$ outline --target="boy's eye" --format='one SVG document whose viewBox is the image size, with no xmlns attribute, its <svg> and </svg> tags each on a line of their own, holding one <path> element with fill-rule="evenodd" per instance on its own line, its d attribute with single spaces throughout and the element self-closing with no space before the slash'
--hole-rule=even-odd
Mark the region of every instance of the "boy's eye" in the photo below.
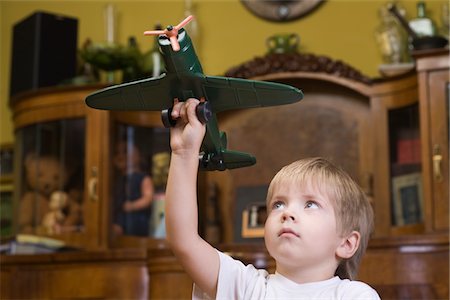
<svg viewBox="0 0 450 300">
<path fill-rule="evenodd" d="M 319 206 L 316 202 L 312 201 L 307 201 L 305 205 L 305 209 L 306 208 L 316 209 L 320 207 Z"/>
<path fill-rule="evenodd" d="M 272 204 L 272 209 L 279 209 L 283 207 L 284 207 L 284 203 L 280 201 L 277 201 Z"/>
</svg>

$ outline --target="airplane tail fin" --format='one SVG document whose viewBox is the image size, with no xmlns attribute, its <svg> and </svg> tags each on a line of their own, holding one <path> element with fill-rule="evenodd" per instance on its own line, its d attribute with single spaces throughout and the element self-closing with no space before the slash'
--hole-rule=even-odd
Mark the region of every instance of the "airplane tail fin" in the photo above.
<svg viewBox="0 0 450 300">
<path fill-rule="evenodd" d="M 210 171 L 214 170 L 218 170 L 222 171 L 226 169 L 231 169 L 245 167 L 253 165 L 256 163 L 255 157 L 250 154 L 236 151 L 228 150 L 224 150 L 219 154 L 214 153 L 204 154 L 200 159 L 200 169 Z"/>
<path fill-rule="evenodd" d="M 226 149 L 227 147 L 227 137 L 225 132 L 220 132 L 220 138 L 222 145 L 222 147 Z"/>
</svg>

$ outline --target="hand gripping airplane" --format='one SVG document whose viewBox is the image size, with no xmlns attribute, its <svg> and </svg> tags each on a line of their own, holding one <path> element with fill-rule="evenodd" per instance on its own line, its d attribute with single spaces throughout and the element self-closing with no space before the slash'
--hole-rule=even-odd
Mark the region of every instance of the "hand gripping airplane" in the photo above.
<svg viewBox="0 0 450 300">
<path fill-rule="evenodd" d="M 300 101 L 303 97 L 302 91 L 291 86 L 278 83 L 204 75 L 190 38 L 183 27 L 192 20 L 194 16 L 189 16 L 176 26 L 168 26 L 165 30 L 147 31 L 143 35 L 159 35 L 158 41 L 167 72 L 159 76 L 108 87 L 88 95 L 85 101 L 89 107 L 106 110 L 127 110 L 162 111 L 162 119 L 164 126 L 168 127 L 176 125 L 176 120 L 172 120 L 171 113 L 175 99 L 179 101 L 185 101 L 190 98 L 196 98 L 202 101 L 196 108 L 196 114 L 200 121 L 206 125 L 206 132 L 199 154 L 200 163 L 199 170 L 223 170 L 250 166 L 256 163 L 256 159 L 251 154 L 228 150 L 226 134 L 219 131 L 216 114 L 225 110 L 251 108 L 288 104 Z"/>
</svg>

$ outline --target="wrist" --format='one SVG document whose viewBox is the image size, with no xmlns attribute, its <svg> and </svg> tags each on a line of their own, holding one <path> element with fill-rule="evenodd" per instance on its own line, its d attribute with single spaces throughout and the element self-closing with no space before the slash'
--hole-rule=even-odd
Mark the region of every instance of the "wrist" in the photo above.
<svg viewBox="0 0 450 300">
<path fill-rule="evenodd" d="M 170 157 L 170 162 L 171 168 L 175 167 L 176 168 L 181 167 L 186 170 L 184 171 L 191 170 L 196 170 L 198 169 L 199 161 L 199 156 L 198 152 L 172 152 L 171 159 Z"/>
<path fill-rule="evenodd" d="M 176 151 L 172 151 L 171 157 L 171 161 L 173 159 L 192 160 L 197 160 L 198 162 L 199 157 L 199 153 L 196 149 L 196 151 L 188 150 L 174 150 Z"/>
</svg>

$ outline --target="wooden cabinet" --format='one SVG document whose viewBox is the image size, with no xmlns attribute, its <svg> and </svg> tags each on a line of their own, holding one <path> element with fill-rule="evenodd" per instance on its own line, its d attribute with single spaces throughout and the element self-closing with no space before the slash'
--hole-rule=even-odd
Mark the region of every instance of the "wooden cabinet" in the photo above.
<svg viewBox="0 0 450 300">
<path fill-rule="evenodd" d="M 436 50 L 419 53 L 416 59 L 417 79 L 413 77 L 402 81 L 393 81 L 387 84 L 375 85 L 372 101 L 373 118 L 378 130 L 375 131 L 376 145 L 375 155 L 377 174 L 374 184 L 379 196 L 374 203 L 376 215 L 376 236 L 397 236 L 407 234 L 426 234 L 437 233 L 448 234 L 449 186 L 449 163 L 448 159 L 449 135 L 449 69 L 448 50 Z"/>
<path fill-rule="evenodd" d="M 162 242 L 149 251 L 144 248 L 86 251 L 71 252 L 52 254 L 30 255 L 2 256 L 2 267 L 0 273 L 1 283 L 0 294 L 2 299 L 189 299 L 191 295 L 192 282 L 178 263 L 173 255 Z"/>
<path fill-rule="evenodd" d="M 51 189 L 62 190 L 65 183 L 49 183 L 47 173 L 52 174 L 56 164 L 58 173 L 66 173 L 66 161 L 70 162 L 77 180 L 76 189 L 80 197 L 76 200 L 82 208 L 81 220 L 76 223 L 77 227 L 68 234 L 63 234 L 59 237 L 72 245 L 87 248 L 97 248 L 106 247 L 106 236 L 100 233 L 104 227 L 105 214 L 102 210 L 106 188 L 105 181 L 94 182 L 94 177 L 105 176 L 107 170 L 101 159 L 106 154 L 101 152 L 108 143 L 108 136 L 101 133 L 106 127 L 108 116 L 105 112 L 91 110 L 86 107 L 83 100 L 87 94 L 96 90 L 100 86 L 90 86 L 81 88 L 44 89 L 37 92 L 27 93 L 11 100 L 16 138 L 15 147 L 15 188 L 14 192 L 16 223 L 21 223 L 19 216 L 26 214 L 34 215 L 31 220 L 25 220 L 23 225 L 28 227 L 37 228 L 40 221 L 34 221 L 39 214 L 44 214 L 41 207 L 36 207 L 35 202 L 42 200 L 48 201 L 51 195 L 39 187 L 52 185 Z M 33 201 L 26 208 L 23 204 L 28 193 Z M 52 162 L 39 159 L 48 155 L 52 157 Z M 30 185 L 31 174 L 36 182 Z M 16 224 L 16 232 L 23 230 Z M 55 147 L 63 150 L 54 152 Z"/>
<path fill-rule="evenodd" d="M 2 283 L 1 294 L 2 299 L 113 299 L 147 299 L 149 284 L 146 250 L 133 249 L 135 250 L 124 250 L 64 253 L 40 255 L 23 255 L 2 257 L 1 279 Z"/>
<path fill-rule="evenodd" d="M 426 225 L 427 231 L 448 232 L 449 226 L 449 131 L 450 97 L 449 73 L 450 65 L 449 54 L 448 49 L 424 54 L 419 53 L 416 57 L 416 63 L 419 80 L 420 116 L 420 127 L 422 139 L 422 161 L 424 173 L 423 184 L 424 182 L 424 196 L 427 200 L 426 213 L 428 221 Z"/>
<path fill-rule="evenodd" d="M 376 238 L 371 240 L 366 253 L 363 258 L 358 275 L 358 279 L 369 284 L 376 289 L 382 299 L 449 299 L 449 271 L 448 267 L 449 261 L 449 247 L 448 236 L 431 234 L 429 235 L 408 235 L 385 238 Z"/>
<path fill-rule="evenodd" d="M 103 86 L 92 86 L 52 88 L 24 94 L 11 100 L 16 137 L 16 148 L 15 197 L 17 222 L 16 233 L 31 233 L 50 236 L 66 241 L 69 245 L 91 250 L 140 244 L 139 233 L 124 231 L 122 235 L 114 231 L 116 223 L 115 216 L 123 203 L 118 203 L 116 192 L 118 186 L 123 186 L 121 179 L 126 177 L 115 166 L 117 145 L 124 140 L 129 148 L 140 147 L 136 165 L 142 169 L 142 174 L 153 175 L 154 195 L 158 192 L 157 181 L 152 169 L 154 155 L 165 150 L 168 156 L 169 143 L 168 130 L 163 128 L 159 112 L 116 112 L 96 110 L 87 107 L 84 100 L 86 96 Z M 49 210 L 48 206 L 38 206 L 40 202 L 49 203 L 53 190 L 58 190 L 68 194 L 71 201 L 76 202 L 80 216 L 75 224 L 62 227 L 61 232 L 48 232 L 44 225 L 45 210 Z M 124 170 L 129 171 L 133 151 L 124 150 Z M 67 219 L 71 214 L 71 207 L 67 207 Z M 31 216 L 22 223 L 22 215 Z M 152 236 L 146 232 L 146 236 L 150 241 Z M 77 196 L 76 201 L 71 197 L 72 193 Z M 57 173 L 59 177 L 55 180 L 51 180 Z M 29 198 L 31 204 L 24 205 Z"/>
<path fill-rule="evenodd" d="M 407 202 L 409 199 L 399 199 L 397 183 L 411 174 L 422 174 L 420 158 L 411 154 L 407 158 L 405 153 L 413 152 L 418 146 L 418 142 L 414 144 L 410 141 L 420 141 L 419 128 L 417 78 L 414 74 L 406 78 L 374 86 L 374 93 L 372 99 L 372 108 L 373 124 L 377 128 L 374 133 L 375 143 L 375 161 L 376 175 L 374 179 L 374 187 L 378 196 L 374 202 L 375 216 L 375 236 L 384 237 L 405 234 L 419 234 L 424 232 L 424 225 L 425 219 L 424 214 L 410 222 L 403 221 L 407 216 L 403 216 L 400 204 Z M 401 145 L 403 141 L 411 142 L 406 149 Z M 418 180 L 417 185 L 422 183 Z M 416 197 L 409 200 L 416 200 Z"/>
</svg>

